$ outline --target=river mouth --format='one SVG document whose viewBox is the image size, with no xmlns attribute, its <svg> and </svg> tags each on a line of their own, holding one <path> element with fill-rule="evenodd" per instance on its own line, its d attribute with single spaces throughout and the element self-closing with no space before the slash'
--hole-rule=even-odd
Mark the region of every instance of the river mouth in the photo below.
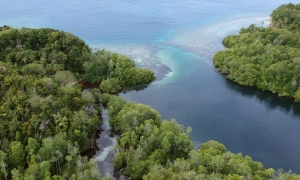
<svg viewBox="0 0 300 180">
<path fill-rule="evenodd" d="M 179 34 L 177 37 L 165 39 L 165 43 L 160 42 L 156 47 L 149 45 L 141 45 L 142 48 L 131 45 L 120 45 L 108 44 L 108 49 L 114 52 L 120 52 L 132 58 L 142 67 L 155 69 L 157 63 L 161 64 L 167 67 L 164 71 L 158 73 L 162 78 L 158 79 L 149 85 L 145 86 L 130 87 L 125 90 L 119 95 L 127 100 L 149 105 L 158 111 L 164 119 L 169 120 L 174 117 L 179 123 L 193 128 L 191 136 L 196 148 L 199 148 L 201 144 L 209 140 L 215 140 L 224 144 L 228 150 L 234 153 L 242 152 L 245 155 L 251 156 L 254 160 L 262 162 L 267 168 L 271 167 L 275 169 L 283 168 L 287 171 L 293 167 L 298 167 L 298 161 L 290 157 L 297 156 L 298 152 L 293 148 L 287 149 L 275 140 L 279 138 L 282 143 L 285 135 L 291 138 L 289 130 L 281 131 L 283 135 L 276 133 L 276 129 L 295 129 L 300 125 L 295 121 L 298 117 L 291 115 L 297 111 L 298 104 L 289 102 L 284 98 L 280 98 L 267 92 L 262 92 L 255 88 L 244 87 L 232 82 L 215 70 L 212 59 L 215 52 L 224 48 L 221 43 L 222 39 L 225 35 L 238 33 L 237 25 L 230 26 L 230 24 L 240 23 L 241 26 L 248 18 L 225 23 L 225 25 L 215 25 L 212 29 L 204 31 L 204 35 L 200 33 L 198 29 L 193 29 L 188 33 Z M 112 165 L 107 163 L 113 160 L 113 150 L 112 143 L 109 143 L 99 150 L 104 154 L 97 153 L 94 158 L 98 159 L 97 162 L 102 173 L 109 175 L 117 179 L 121 178 L 113 169 Z M 195 42 L 192 38 L 187 35 L 190 33 L 202 39 L 206 36 L 211 37 L 210 41 Z M 254 18 L 257 24 L 262 25 L 261 21 L 267 21 L 267 17 Z M 273 151 L 274 147 L 277 151 L 288 151 L 289 157 L 281 153 L 279 154 Z M 225 31 L 222 27 L 229 26 L 230 32 Z M 288 104 L 291 108 L 287 109 L 282 104 Z M 287 159 L 292 164 L 284 163 Z M 300 134 L 295 130 L 293 134 Z M 288 117 L 289 121 L 283 121 Z M 109 137 L 109 133 L 103 136 Z M 260 137 L 263 133 L 265 137 Z M 284 143 L 287 147 L 289 143 Z M 299 135 L 293 135 L 294 138 Z M 291 170 L 296 172 L 295 168 Z M 216 37 L 212 36 L 217 33 Z M 99 144 L 101 148 L 100 140 Z"/>
</svg>

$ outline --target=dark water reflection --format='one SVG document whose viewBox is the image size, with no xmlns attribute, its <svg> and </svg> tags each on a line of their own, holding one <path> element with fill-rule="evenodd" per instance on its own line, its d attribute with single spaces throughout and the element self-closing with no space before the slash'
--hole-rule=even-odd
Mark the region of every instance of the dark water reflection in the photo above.
<svg viewBox="0 0 300 180">
<path fill-rule="evenodd" d="M 208 140 L 215 140 L 224 144 L 228 150 L 234 153 L 242 152 L 242 154 L 251 156 L 253 160 L 262 162 L 267 168 L 271 167 L 275 169 L 282 168 L 287 172 L 290 168 L 293 172 L 300 173 L 300 143 L 299 139 L 300 135 L 300 125 L 299 121 L 300 111 L 300 104 L 293 101 L 293 99 L 280 97 L 270 92 L 260 90 L 254 87 L 245 87 L 226 79 L 226 77 L 215 71 L 214 66 L 202 64 L 187 79 L 183 79 L 178 81 L 161 85 L 155 82 L 142 91 L 140 87 L 129 89 L 122 96 L 128 100 L 149 105 L 158 111 L 164 119 L 168 119 L 175 118 L 179 123 L 193 128 L 191 136 L 197 147 Z"/>
<path fill-rule="evenodd" d="M 112 177 L 117 180 L 121 180 L 130 179 L 124 175 L 123 176 L 122 171 L 114 169 L 113 165 L 114 153 L 114 147 L 116 143 L 116 139 L 119 137 L 115 133 L 110 130 L 108 119 L 107 109 L 103 109 L 102 114 L 103 124 L 99 132 L 98 131 L 98 136 L 96 141 L 96 145 L 95 149 L 90 151 L 89 157 L 93 157 L 95 160 L 100 170 L 102 176 L 105 176 Z"/>
<path fill-rule="evenodd" d="M 132 87 L 125 87 L 122 91 L 123 94 L 126 94 L 127 92 L 136 91 L 136 92 L 145 90 L 150 84 L 141 84 L 143 85 L 139 85 Z"/>
<path fill-rule="evenodd" d="M 225 80 L 227 86 L 231 89 L 244 96 L 252 98 L 255 98 L 259 100 L 259 102 L 264 104 L 264 106 L 270 110 L 278 109 L 278 108 L 285 113 L 292 114 L 295 116 L 300 117 L 300 103 L 296 102 L 295 102 L 293 98 L 282 97 L 278 97 L 278 95 L 268 91 L 263 91 L 255 87 L 252 87 L 242 86 L 228 79 Z M 292 118 L 295 120 L 300 120 L 300 119 L 296 118 Z"/>
</svg>

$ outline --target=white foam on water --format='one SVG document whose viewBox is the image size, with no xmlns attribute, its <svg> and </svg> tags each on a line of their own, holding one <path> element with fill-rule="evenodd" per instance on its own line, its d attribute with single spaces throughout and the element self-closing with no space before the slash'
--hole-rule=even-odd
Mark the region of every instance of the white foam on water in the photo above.
<svg viewBox="0 0 300 180">
<path fill-rule="evenodd" d="M 110 44 L 104 43 L 102 44 L 89 44 L 94 49 L 104 49 L 124 55 L 134 60 L 137 66 L 147 68 L 157 73 L 159 69 L 164 65 L 171 69 L 172 71 L 166 72 L 165 76 L 162 80 L 153 82 L 153 85 L 163 85 L 176 82 L 179 79 L 185 78 L 187 77 L 196 70 L 203 58 L 193 53 L 182 50 L 182 49 L 170 46 L 156 46 L 150 45 L 128 44 Z"/>
<path fill-rule="evenodd" d="M 95 156 L 94 158 L 96 162 L 103 162 L 108 156 L 108 155 L 114 151 L 114 147 L 116 143 L 117 142 L 115 137 L 111 138 L 112 143 L 111 145 L 100 150 L 100 151 L 99 155 Z"/>
<path fill-rule="evenodd" d="M 134 60 L 137 66 L 147 68 L 157 73 L 159 68 L 164 64 L 172 70 L 168 72 L 162 80 L 153 82 L 153 85 L 164 85 L 175 82 L 183 78 L 187 78 L 201 65 L 206 65 L 213 66 L 212 57 L 217 51 L 224 48 L 221 42 L 221 39 L 230 34 L 237 33 L 241 27 L 247 27 L 252 24 L 256 24 L 258 26 L 265 26 L 269 25 L 269 16 L 251 16 L 237 16 L 218 22 L 214 22 L 210 25 L 198 26 L 175 33 L 170 31 L 167 37 L 161 38 L 159 44 L 146 44 L 123 43 L 119 44 L 115 43 L 90 43 L 90 47 L 97 49 L 105 49 L 122 54 Z"/>
<path fill-rule="evenodd" d="M 202 27 L 195 27 L 188 30 L 185 30 L 176 34 L 171 38 L 166 40 L 166 43 L 173 46 L 179 47 L 183 49 L 194 53 L 203 56 L 211 58 L 215 52 L 224 48 L 221 41 L 225 36 L 232 34 L 237 34 L 241 27 L 247 27 L 252 24 L 259 26 L 269 26 L 269 16 L 241 17 L 237 17 L 232 18 L 228 19 L 221 22 L 216 22 L 210 25 Z M 210 59 L 206 63 L 213 65 Z"/>
<path fill-rule="evenodd" d="M 139 67 L 147 68 L 155 72 L 156 73 L 158 72 L 160 68 L 162 68 L 163 64 L 158 60 L 156 56 L 157 49 L 158 48 L 153 45 L 134 44 L 128 43 L 129 44 L 124 43 L 120 44 L 110 43 L 94 43 L 89 46 L 96 50 L 99 49 L 103 49 L 108 50 L 114 53 L 118 53 L 126 56 L 135 61 L 136 65 Z"/>
</svg>

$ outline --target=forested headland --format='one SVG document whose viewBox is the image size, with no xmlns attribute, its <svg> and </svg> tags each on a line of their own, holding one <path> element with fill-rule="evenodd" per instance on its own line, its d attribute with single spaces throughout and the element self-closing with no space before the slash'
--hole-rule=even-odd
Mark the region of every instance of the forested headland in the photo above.
<svg viewBox="0 0 300 180">
<path fill-rule="evenodd" d="M 119 91 L 122 87 L 139 84 L 147 84 L 155 79 L 154 73 L 146 69 L 136 68 L 134 62 L 126 57 L 104 50 L 93 52 L 82 40 L 70 33 L 47 28 L 35 29 L 26 28 L 18 29 L 2 26 L 0 30 L 0 148 L 0 179 L 100 179 L 99 169 L 93 160 L 80 156 L 81 152 L 93 146 L 95 130 L 101 127 L 101 109 L 98 103 L 101 96 L 100 91 L 112 93 Z M 85 82 L 100 83 L 100 89 L 95 89 L 84 91 L 78 82 L 79 78 Z"/>
<path fill-rule="evenodd" d="M 227 49 L 225 49 L 216 53 L 213 59 L 216 68 L 222 73 L 226 74 L 228 78 L 242 85 L 249 86 L 255 86 L 263 90 L 267 90 L 277 94 L 280 96 L 291 97 L 295 99 L 295 101 L 300 102 L 300 28 L 300 4 L 290 4 L 282 5 L 273 11 L 270 16 L 271 18 L 271 25 L 268 27 L 258 27 L 254 25 L 241 29 L 239 35 L 232 35 L 223 39 L 223 43 Z"/>
</svg>

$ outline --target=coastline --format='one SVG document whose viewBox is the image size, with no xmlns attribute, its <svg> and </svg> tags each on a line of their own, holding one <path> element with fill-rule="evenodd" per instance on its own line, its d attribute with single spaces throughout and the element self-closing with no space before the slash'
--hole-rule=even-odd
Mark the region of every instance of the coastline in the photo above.
<svg viewBox="0 0 300 180">
<path fill-rule="evenodd" d="M 173 71 L 166 65 L 164 63 L 163 65 L 159 67 L 155 73 L 156 77 L 156 80 L 154 81 L 159 81 L 168 76 L 166 75 L 168 74 Z"/>
<path fill-rule="evenodd" d="M 155 81 L 159 81 L 163 79 L 165 77 L 172 71 L 170 67 L 160 61 L 156 54 L 161 49 L 153 45 L 149 45 L 127 44 L 122 44 L 104 43 L 100 43 L 98 44 L 89 44 L 90 47 L 94 50 L 103 49 L 111 51 L 113 53 L 117 53 L 126 56 L 134 61 L 137 67 L 142 68 L 146 68 L 154 72 L 156 79 Z"/>
<path fill-rule="evenodd" d="M 212 65 L 212 59 L 215 53 L 220 50 L 225 49 L 222 43 L 222 39 L 227 36 L 233 34 L 238 34 L 241 27 L 247 27 L 252 24 L 259 26 L 268 26 L 270 17 L 268 16 L 259 15 L 255 16 L 251 15 L 246 16 L 236 17 L 230 17 L 226 19 L 221 21 L 217 21 L 213 22 L 210 26 L 206 27 L 194 27 L 189 29 L 185 31 L 180 32 L 175 36 L 166 40 L 166 44 L 170 46 L 176 47 L 184 50 L 188 52 L 194 53 L 200 56 L 203 56 L 209 59 L 207 62 L 208 64 Z"/>
</svg>

